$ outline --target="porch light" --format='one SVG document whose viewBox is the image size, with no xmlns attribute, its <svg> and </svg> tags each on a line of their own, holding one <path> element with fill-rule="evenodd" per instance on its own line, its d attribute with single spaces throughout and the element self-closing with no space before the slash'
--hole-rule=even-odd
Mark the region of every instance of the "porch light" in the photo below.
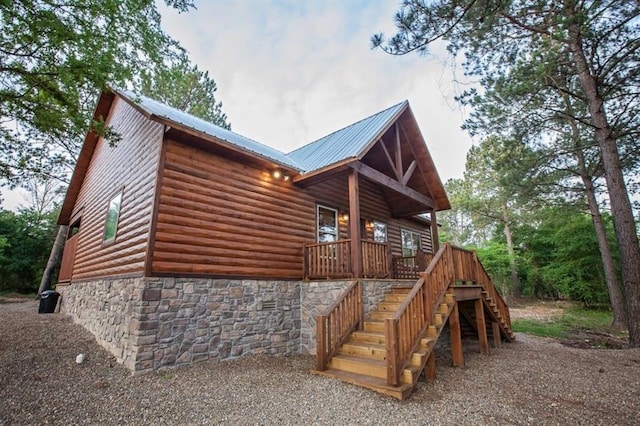
<svg viewBox="0 0 640 426">
<path fill-rule="evenodd" d="M 348 221 L 349 217 L 349 216 L 348 212 L 342 212 L 341 215 L 341 219 L 344 221 Z"/>
<path fill-rule="evenodd" d="M 276 180 L 278 180 L 289 181 L 290 177 L 289 175 L 285 174 L 283 174 L 281 170 L 280 170 L 277 169 L 272 172 L 272 177 Z"/>
</svg>

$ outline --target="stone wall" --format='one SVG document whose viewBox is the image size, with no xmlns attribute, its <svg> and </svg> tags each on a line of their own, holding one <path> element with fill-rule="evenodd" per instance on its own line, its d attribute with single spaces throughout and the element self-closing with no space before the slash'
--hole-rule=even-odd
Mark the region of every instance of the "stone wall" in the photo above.
<svg viewBox="0 0 640 426">
<path fill-rule="evenodd" d="M 204 279 L 185 279 L 164 278 L 160 279 L 149 279 L 147 300 L 150 308 L 139 319 L 139 328 L 148 338 L 140 349 L 136 369 L 140 371 L 172 365 L 182 365 L 209 359 L 226 359 L 255 354 L 289 355 L 298 353 L 300 330 L 300 302 L 299 283 L 295 281 L 275 281 Z"/>
<path fill-rule="evenodd" d="M 88 282 L 78 282 L 71 285 L 59 285 L 55 288 L 61 295 L 61 311 L 72 317 L 73 321 L 80 324 L 94 334 L 98 343 L 110 352 L 130 369 L 134 371 L 138 349 L 135 337 L 137 332 L 135 320 L 139 315 L 142 306 L 140 301 L 145 288 L 145 279 L 141 278 L 100 280 Z"/>
<path fill-rule="evenodd" d="M 280 281 L 180 278 L 125 278 L 74 283 L 56 288 L 62 295 L 62 310 L 94 334 L 98 342 L 117 357 L 119 361 L 135 372 L 154 370 L 163 367 L 185 365 L 209 359 L 225 359 L 257 354 L 281 355 L 304 354 L 316 354 L 316 316 L 323 312 L 339 298 L 352 281 Z M 414 283 L 389 280 L 362 280 L 365 318 L 394 286 L 406 286 Z"/>
<path fill-rule="evenodd" d="M 316 317 L 327 310 L 343 293 L 354 280 L 345 280 L 343 281 L 306 281 L 300 282 L 301 313 L 300 346 L 300 354 L 316 355 Z M 365 319 L 369 316 L 370 312 L 374 310 L 380 301 L 384 300 L 385 294 L 389 293 L 393 287 L 404 286 L 412 286 L 416 281 L 398 280 L 384 280 L 362 279 L 363 307 Z"/>
<path fill-rule="evenodd" d="M 136 372 L 151 370 L 166 366 L 177 366 L 209 359 L 227 359 L 253 354 L 289 355 L 298 353 L 300 332 L 300 287 L 298 281 L 269 281 L 159 278 L 134 278 L 80 282 L 56 288 L 62 295 L 61 310 L 94 334 L 98 342 L 113 354 L 130 369 Z"/>
</svg>

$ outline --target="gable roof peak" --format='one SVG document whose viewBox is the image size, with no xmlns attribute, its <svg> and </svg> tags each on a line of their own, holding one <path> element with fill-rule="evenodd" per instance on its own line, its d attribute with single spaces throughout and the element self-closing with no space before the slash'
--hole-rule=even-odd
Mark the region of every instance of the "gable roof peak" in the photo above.
<svg viewBox="0 0 640 426">
<path fill-rule="evenodd" d="M 357 158 L 365 151 L 388 129 L 409 106 L 409 101 L 405 100 L 386 109 L 329 134 L 319 139 L 288 153 L 287 156 L 297 163 L 301 165 L 305 172 L 313 171 L 350 158 Z"/>
</svg>

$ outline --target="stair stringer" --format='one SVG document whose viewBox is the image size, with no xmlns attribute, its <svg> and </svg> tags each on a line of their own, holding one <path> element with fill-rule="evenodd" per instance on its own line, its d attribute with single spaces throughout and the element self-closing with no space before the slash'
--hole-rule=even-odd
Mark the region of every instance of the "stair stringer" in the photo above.
<svg viewBox="0 0 640 426">
<path fill-rule="evenodd" d="M 513 342 L 516 337 L 514 332 L 512 331 L 511 326 L 505 318 L 503 318 L 489 293 L 483 290 L 481 301 L 482 299 L 485 308 L 485 312 L 489 314 L 490 319 L 498 323 L 501 335 L 507 342 Z"/>
</svg>

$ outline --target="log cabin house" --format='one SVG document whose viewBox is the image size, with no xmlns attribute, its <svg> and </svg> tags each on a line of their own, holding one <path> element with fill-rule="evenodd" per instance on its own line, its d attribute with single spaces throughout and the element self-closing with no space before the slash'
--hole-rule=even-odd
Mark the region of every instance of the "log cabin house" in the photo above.
<svg viewBox="0 0 640 426">
<path fill-rule="evenodd" d="M 134 372 L 262 353 L 277 355 L 318 354 L 317 373 L 335 377 L 401 398 L 409 394 L 423 368 L 434 375 L 433 346 L 445 323 L 451 324 L 453 361 L 461 364 L 460 317 L 475 329 L 483 351 L 487 351 L 487 332 L 496 343 L 513 338 L 505 305 L 473 253 L 438 243 L 436 213 L 451 206 L 408 102 L 398 104 L 286 154 L 148 98 L 117 89 L 101 93 L 93 119 L 103 120 L 122 137 L 115 147 L 92 131 L 87 134 L 57 223 L 70 226 L 56 288 L 62 295 L 61 309 L 93 333 L 99 342 Z M 366 352 L 374 358 L 357 364 Z"/>
</svg>

